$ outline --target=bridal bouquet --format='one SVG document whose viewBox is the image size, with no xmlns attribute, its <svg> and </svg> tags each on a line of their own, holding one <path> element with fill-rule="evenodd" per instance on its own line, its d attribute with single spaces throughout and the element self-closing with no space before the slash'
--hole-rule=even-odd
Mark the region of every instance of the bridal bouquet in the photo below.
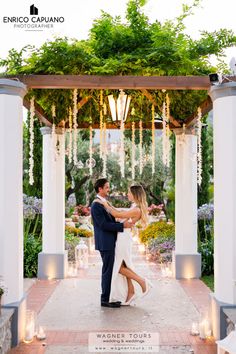
<svg viewBox="0 0 236 354">
<path fill-rule="evenodd" d="M 163 204 L 160 204 L 158 205 L 153 204 L 149 207 L 148 208 L 149 215 L 153 215 L 156 216 L 160 215 L 161 212 L 163 208 Z"/>
</svg>

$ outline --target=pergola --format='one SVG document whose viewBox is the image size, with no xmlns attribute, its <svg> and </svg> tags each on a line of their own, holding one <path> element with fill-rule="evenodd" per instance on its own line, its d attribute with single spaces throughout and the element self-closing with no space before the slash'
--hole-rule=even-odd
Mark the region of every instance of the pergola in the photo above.
<svg viewBox="0 0 236 354">
<path fill-rule="evenodd" d="M 155 106 L 156 103 L 149 90 L 157 89 L 176 90 L 206 90 L 209 94 L 208 98 L 200 105 L 203 115 L 209 112 L 213 106 L 214 114 L 214 179 L 215 231 L 215 291 L 211 300 L 213 327 L 214 336 L 218 339 L 225 336 L 221 309 L 222 305 L 236 306 L 236 240 L 235 236 L 236 224 L 236 161 L 235 157 L 236 145 L 236 88 L 235 77 L 228 77 L 226 82 L 212 86 L 208 76 L 182 76 L 178 77 L 150 76 L 107 76 L 63 75 L 20 75 L 0 78 L 0 164 L 1 168 L 0 183 L 0 274 L 4 277 L 8 290 L 4 300 L 5 306 L 14 307 L 16 325 L 15 344 L 22 338 L 22 327 L 21 322 L 25 307 L 25 299 L 23 291 L 23 230 L 22 185 L 22 106 L 29 108 L 29 102 L 24 97 L 28 89 L 127 89 L 140 90 Z M 197 250 L 197 160 L 192 157 L 197 155 L 197 136 L 193 127 L 197 117 L 197 111 L 185 121 L 185 132 L 183 141 L 183 127 L 174 117 L 170 117 L 171 127 L 176 136 L 175 220 L 176 225 L 175 240 L 175 251 L 173 255 L 174 274 L 177 279 L 199 278 L 201 274 L 201 256 Z M 67 271 L 67 256 L 64 245 L 65 191 L 65 137 L 62 129 L 57 129 L 56 133 L 60 142 L 60 155 L 56 161 L 52 157 L 51 121 L 40 106 L 36 104 L 36 114 L 45 127 L 41 128 L 43 140 L 43 251 L 39 254 L 38 277 L 42 279 L 65 278 Z M 117 125 L 109 124 L 107 129 L 117 129 Z M 83 99 L 79 104 L 80 108 L 89 100 Z M 85 124 L 78 124 L 79 129 L 89 127 Z M 156 129 L 162 129 L 162 123 L 156 123 Z M 150 129 L 148 123 L 144 128 Z M 94 124 L 93 128 L 100 128 Z"/>
</svg>

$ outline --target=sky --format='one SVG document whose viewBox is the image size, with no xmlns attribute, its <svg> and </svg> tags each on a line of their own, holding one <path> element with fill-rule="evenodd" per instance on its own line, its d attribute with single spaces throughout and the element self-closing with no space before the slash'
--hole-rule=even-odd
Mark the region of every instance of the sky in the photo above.
<svg viewBox="0 0 236 354">
<path fill-rule="evenodd" d="M 127 0 L 88 0 L 84 1 L 80 0 L 69 0 L 65 1 L 51 0 L 29 0 L 8 0 L 1 2 L 0 9 L 0 35 L 1 40 L 0 49 L 0 58 L 5 58 L 10 48 L 20 49 L 25 45 L 32 44 L 38 47 L 48 39 L 52 39 L 54 35 L 67 36 L 70 38 L 86 39 L 94 19 L 99 17 L 102 9 L 114 16 L 119 15 L 124 18 L 125 11 Z M 232 29 L 236 34 L 236 26 L 234 6 L 234 0 L 202 0 L 201 7 L 196 10 L 194 15 L 185 20 L 186 32 L 193 38 L 199 38 L 199 30 L 213 31 L 222 28 Z M 10 17 L 29 16 L 29 7 L 33 4 L 39 9 L 39 16 L 63 16 L 65 19 L 64 23 L 57 24 L 51 29 L 46 29 L 40 32 L 27 31 L 24 29 L 14 28 L 14 23 L 3 23 L 3 17 L 6 16 Z M 182 0 L 149 0 L 144 9 L 151 22 L 157 20 L 162 21 L 176 17 L 181 11 Z M 226 61 L 229 62 L 231 57 L 236 55 L 236 48 L 232 48 L 226 51 L 227 57 Z M 185 3 L 189 4 L 193 1 L 186 0 Z"/>
</svg>

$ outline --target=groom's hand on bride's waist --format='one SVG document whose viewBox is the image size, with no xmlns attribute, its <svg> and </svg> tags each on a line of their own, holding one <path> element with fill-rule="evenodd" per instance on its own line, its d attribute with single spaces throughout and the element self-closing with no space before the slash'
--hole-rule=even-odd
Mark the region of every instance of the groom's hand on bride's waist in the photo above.
<svg viewBox="0 0 236 354">
<path fill-rule="evenodd" d="M 124 224 L 124 228 L 131 228 L 135 225 L 134 224 L 133 222 L 125 221 Z"/>
</svg>

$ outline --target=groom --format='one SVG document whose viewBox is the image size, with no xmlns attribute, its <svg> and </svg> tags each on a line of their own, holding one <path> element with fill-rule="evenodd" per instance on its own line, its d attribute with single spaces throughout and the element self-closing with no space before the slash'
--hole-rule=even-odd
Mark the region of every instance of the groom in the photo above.
<svg viewBox="0 0 236 354">
<path fill-rule="evenodd" d="M 109 302 L 110 295 L 112 274 L 115 255 L 115 248 L 117 236 L 117 232 L 123 232 L 124 228 L 129 228 L 133 225 L 127 221 L 123 223 L 116 222 L 114 217 L 106 211 L 103 205 L 97 202 L 93 202 L 91 209 L 91 213 L 94 227 L 95 245 L 95 249 L 100 251 L 101 256 L 103 264 L 102 271 L 102 283 L 101 306 L 113 308 L 117 308 L 121 306 L 121 302 Z M 102 178 L 97 180 L 94 187 L 97 194 L 97 198 L 105 201 L 109 193 L 109 184 L 108 179 Z"/>
</svg>

